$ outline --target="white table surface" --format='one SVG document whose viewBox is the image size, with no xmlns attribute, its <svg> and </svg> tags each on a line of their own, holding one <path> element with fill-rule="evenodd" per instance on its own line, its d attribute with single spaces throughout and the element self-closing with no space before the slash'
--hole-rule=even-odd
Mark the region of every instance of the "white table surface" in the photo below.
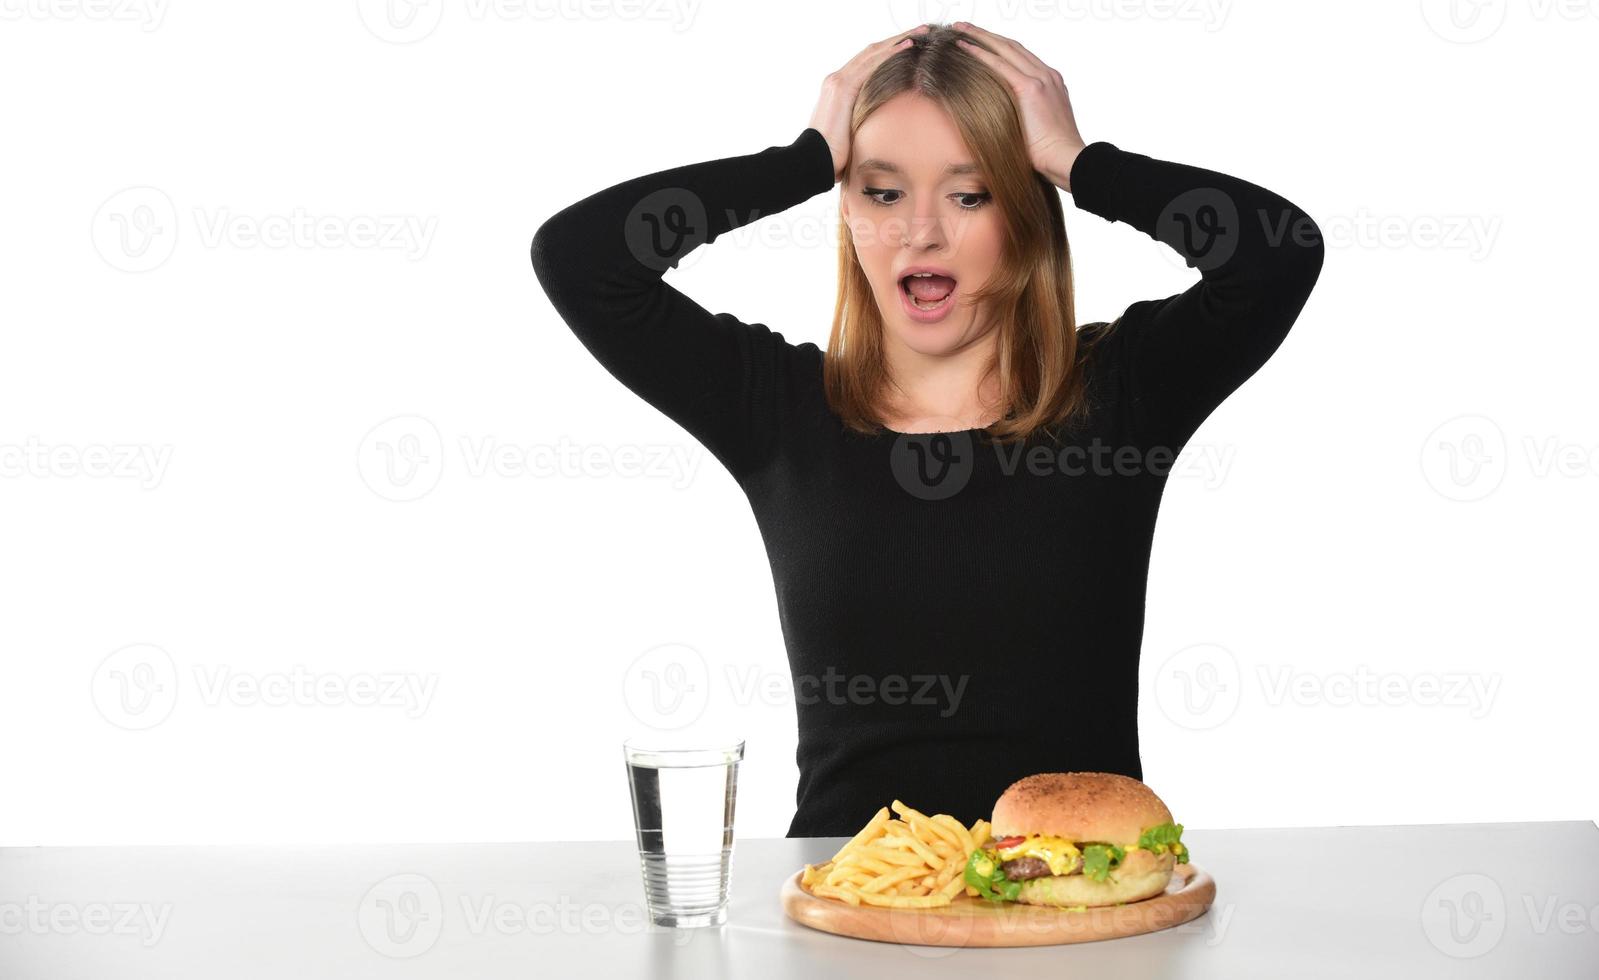
<svg viewBox="0 0 1599 980">
<path fill-rule="evenodd" d="M 856 941 L 811 930 L 785 918 L 776 895 L 785 876 L 836 851 L 843 838 L 738 840 L 728 922 L 718 929 L 668 930 L 647 925 L 636 853 L 632 842 L 473 844 L 169 847 L 0 848 L 0 978 L 7 980 L 338 978 L 725 977 L 785 978 L 1046 976 L 1111 978 L 1394 977 L 1599 978 L 1599 829 L 1591 822 L 1568 822 L 1184 831 L 1195 863 L 1210 871 L 1219 885 L 1215 905 L 1200 919 L 1160 933 L 1067 946 L 1005 949 L 954 949 Z"/>
</svg>

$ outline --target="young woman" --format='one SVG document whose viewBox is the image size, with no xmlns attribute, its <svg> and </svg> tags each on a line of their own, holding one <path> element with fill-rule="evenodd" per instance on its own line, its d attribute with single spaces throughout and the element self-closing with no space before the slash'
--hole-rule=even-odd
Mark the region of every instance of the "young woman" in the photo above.
<svg viewBox="0 0 1599 980">
<path fill-rule="evenodd" d="M 753 508 L 769 556 L 797 702 L 800 782 L 790 836 L 851 835 L 890 797 L 973 822 L 1015 778 L 1041 771 L 1101 770 L 1142 778 L 1135 714 L 1146 575 L 1160 495 L 1172 459 L 1209 413 L 1272 355 L 1317 282 L 1323 252 L 1316 224 L 1283 196 L 1231 176 L 1082 140 L 1060 75 L 1015 41 L 960 23 L 924 26 L 873 44 L 828 78 L 810 123 L 792 143 L 634 178 L 588 196 L 547 219 L 533 239 L 533 267 L 556 310 L 609 373 L 698 438 L 735 477 Z M 731 229 L 789 208 L 841 182 L 840 291 L 827 350 L 699 305 L 661 279 L 686 253 Z M 1115 322 L 1076 327 L 1060 189 L 1091 214 L 1127 224 L 1175 249 L 1202 278 L 1184 293 L 1131 304 Z"/>
</svg>

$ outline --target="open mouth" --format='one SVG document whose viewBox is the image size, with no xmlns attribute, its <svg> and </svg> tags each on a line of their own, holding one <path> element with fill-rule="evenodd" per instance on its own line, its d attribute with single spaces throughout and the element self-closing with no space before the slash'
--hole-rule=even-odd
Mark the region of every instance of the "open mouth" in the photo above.
<svg viewBox="0 0 1599 980">
<path fill-rule="evenodd" d="M 930 311 L 938 309 L 953 295 L 957 282 L 951 277 L 930 273 L 915 273 L 902 278 L 900 282 L 901 288 L 910 298 L 912 303 L 919 309 Z"/>
<path fill-rule="evenodd" d="M 905 313 L 912 319 L 924 323 L 940 322 L 954 306 L 957 284 L 954 278 L 940 273 L 914 272 L 899 279 Z"/>
</svg>

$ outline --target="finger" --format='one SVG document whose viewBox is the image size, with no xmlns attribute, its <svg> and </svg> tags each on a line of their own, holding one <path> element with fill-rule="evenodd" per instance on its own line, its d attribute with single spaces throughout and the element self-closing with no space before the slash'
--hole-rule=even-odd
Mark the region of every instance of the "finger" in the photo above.
<svg viewBox="0 0 1599 980">
<path fill-rule="evenodd" d="M 922 24 L 915 28 L 898 32 L 869 45 L 856 56 L 857 59 L 869 58 L 875 54 L 890 54 L 902 47 L 904 42 L 911 38 L 928 30 L 930 25 Z"/>
<path fill-rule="evenodd" d="M 1004 53 L 1009 55 L 1018 68 L 1029 69 L 1028 74 L 1047 78 L 1054 70 L 1021 44 L 1013 39 L 986 30 L 968 22 L 957 22 L 956 27 L 965 32 L 982 38 Z"/>
<path fill-rule="evenodd" d="M 896 42 L 902 38 L 923 33 L 930 29 L 930 24 L 924 23 L 914 28 L 908 30 L 896 32 L 878 43 Z"/>
<path fill-rule="evenodd" d="M 865 49 L 857 57 L 869 56 L 875 53 L 889 55 L 903 48 L 904 44 L 912 37 L 924 33 L 929 29 L 929 25 L 923 24 L 915 28 L 905 31 L 898 32 L 870 45 Z"/>
<path fill-rule="evenodd" d="M 1014 56 L 1020 61 L 1038 67 L 1047 67 L 1024 46 L 1013 38 L 990 31 L 968 22 L 958 22 L 956 26 L 959 30 L 982 38 L 997 48 Z"/>
<path fill-rule="evenodd" d="M 861 53 L 845 68 L 854 77 L 864 79 L 881 64 L 899 52 L 910 46 L 908 38 L 882 47 L 875 45 Z"/>
<path fill-rule="evenodd" d="M 844 66 L 844 71 L 853 72 L 875 68 L 878 64 L 905 48 L 907 40 L 916 35 L 925 33 L 930 27 L 924 23 L 910 30 L 898 32 L 888 37 L 869 45 L 861 51 Z"/>
<path fill-rule="evenodd" d="M 1026 84 L 1034 77 L 1024 72 L 1006 57 L 964 39 L 956 39 L 959 45 L 1000 74 L 1017 92 Z"/>
<path fill-rule="evenodd" d="M 871 44 L 857 54 L 841 71 L 846 77 L 863 79 L 889 58 L 910 47 L 910 40 L 913 36 L 926 30 L 926 24 L 920 27 Z"/>
</svg>

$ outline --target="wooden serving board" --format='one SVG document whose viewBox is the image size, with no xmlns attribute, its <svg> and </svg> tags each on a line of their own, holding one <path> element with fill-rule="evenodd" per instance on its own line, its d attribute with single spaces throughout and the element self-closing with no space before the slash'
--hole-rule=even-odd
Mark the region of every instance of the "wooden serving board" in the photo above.
<svg viewBox="0 0 1599 980">
<path fill-rule="evenodd" d="M 875 941 L 934 946 L 985 947 L 1056 945 L 1125 937 L 1158 931 L 1185 923 L 1204 913 L 1215 899 L 1215 883 L 1206 871 L 1190 863 L 1177 865 L 1164 894 L 1126 905 L 1093 907 L 1078 911 L 1008 902 L 994 903 L 960 894 L 947 906 L 924 909 L 898 909 L 865 905 L 853 906 L 838 900 L 815 896 L 800 884 L 801 871 L 786 880 L 779 895 L 786 915 L 804 925 L 833 934 Z"/>
</svg>

